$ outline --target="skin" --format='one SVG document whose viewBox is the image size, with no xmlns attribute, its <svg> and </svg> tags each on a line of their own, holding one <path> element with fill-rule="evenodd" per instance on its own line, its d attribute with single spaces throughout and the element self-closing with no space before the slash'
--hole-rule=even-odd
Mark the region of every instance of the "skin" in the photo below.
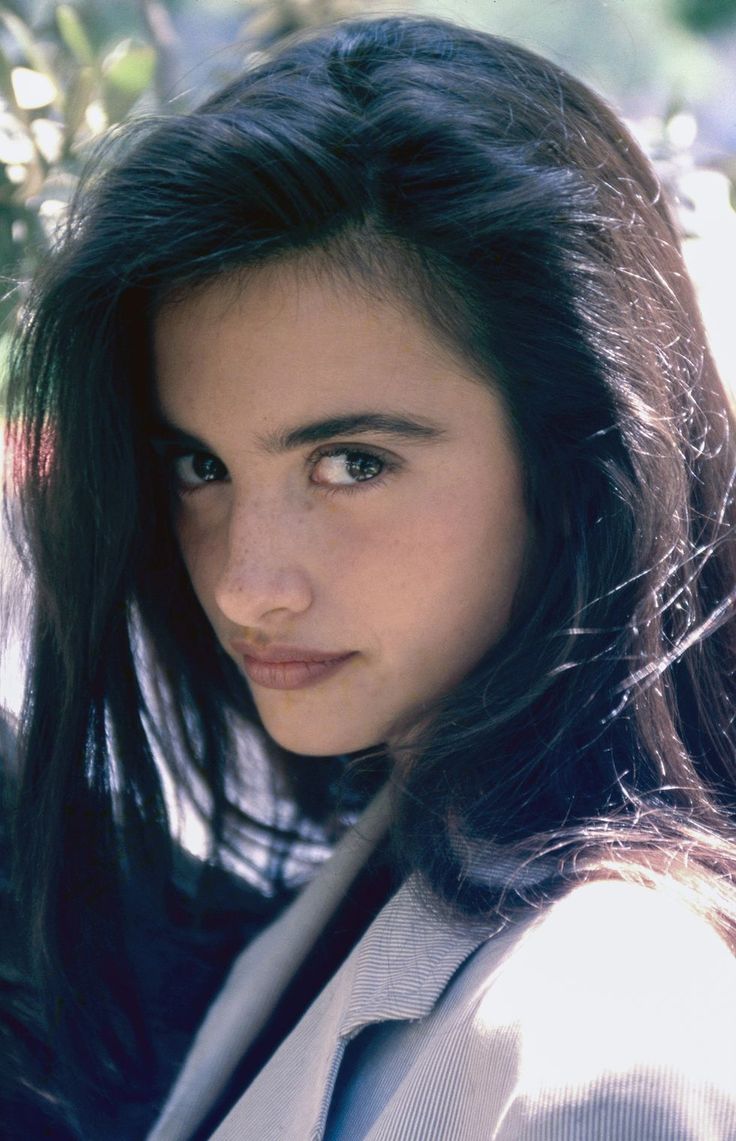
<svg viewBox="0 0 736 1141">
<path fill-rule="evenodd" d="M 164 445 L 177 482 L 175 526 L 194 589 L 221 643 L 243 669 L 242 645 L 263 653 L 282 645 L 352 655 L 339 669 L 301 688 L 274 689 L 249 681 L 265 729 L 282 747 L 304 755 L 336 755 L 384 743 L 396 748 L 437 699 L 459 682 L 506 629 L 529 541 L 521 462 L 498 395 L 436 341 L 422 321 L 394 298 L 375 298 L 359 288 L 292 265 L 254 270 L 243 282 L 224 279 L 166 306 L 157 319 L 154 338 L 157 397 L 166 435 L 176 443 Z M 400 435 L 387 423 L 328 434 L 325 439 L 283 439 L 304 425 L 365 413 L 410 420 L 425 432 Z"/>
</svg>

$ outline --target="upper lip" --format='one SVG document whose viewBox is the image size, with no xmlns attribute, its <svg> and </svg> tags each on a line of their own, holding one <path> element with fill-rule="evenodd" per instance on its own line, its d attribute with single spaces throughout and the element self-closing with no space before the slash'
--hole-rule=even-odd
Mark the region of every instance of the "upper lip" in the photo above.
<svg viewBox="0 0 736 1141">
<path fill-rule="evenodd" d="M 272 645 L 262 648 L 243 641 L 233 640 L 230 644 L 236 654 L 250 658 L 260 662 L 276 664 L 290 662 L 322 662 L 335 660 L 349 656 L 352 651 L 333 652 L 309 648 L 285 645 Z"/>
</svg>

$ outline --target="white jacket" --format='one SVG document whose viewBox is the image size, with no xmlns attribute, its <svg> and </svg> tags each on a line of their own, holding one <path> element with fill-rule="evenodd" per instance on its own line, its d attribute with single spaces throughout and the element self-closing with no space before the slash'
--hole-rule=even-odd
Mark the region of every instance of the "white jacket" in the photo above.
<svg viewBox="0 0 736 1141">
<path fill-rule="evenodd" d="M 489 937 L 487 928 L 447 918 L 424 903 L 414 880 L 405 884 L 383 909 L 346 961 L 218 1128 L 211 1141 L 579 1141 L 736 1141 L 736 961 L 716 932 L 667 889 L 652 890 L 611 880 L 582 885 L 540 913 Z M 189 1076 L 217 1068 L 223 1030 L 213 1023 L 193 1051 Z M 151 1136 L 184 1140 L 188 1128 L 180 1126 Z M 235 1014 L 233 993 L 226 1002 L 229 1016 Z"/>
</svg>

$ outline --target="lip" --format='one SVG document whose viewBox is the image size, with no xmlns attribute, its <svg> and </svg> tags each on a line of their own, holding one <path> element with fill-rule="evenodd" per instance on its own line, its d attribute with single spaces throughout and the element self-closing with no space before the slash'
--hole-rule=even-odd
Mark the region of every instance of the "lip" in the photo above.
<svg viewBox="0 0 736 1141">
<path fill-rule="evenodd" d="M 248 679 L 258 686 L 276 690 L 296 690 L 316 684 L 334 675 L 355 655 L 354 651 L 336 653 L 296 646 L 271 646 L 266 649 L 260 649 L 247 643 L 232 641 L 231 647 L 237 656 Z"/>
</svg>

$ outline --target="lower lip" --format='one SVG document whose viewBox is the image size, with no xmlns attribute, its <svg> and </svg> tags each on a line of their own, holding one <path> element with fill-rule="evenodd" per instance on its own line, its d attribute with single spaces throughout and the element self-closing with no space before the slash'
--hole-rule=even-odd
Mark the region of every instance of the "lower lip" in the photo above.
<svg viewBox="0 0 736 1141">
<path fill-rule="evenodd" d="M 261 687 L 276 690 L 295 690 L 309 687 L 329 678 L 338 672 L 355 654 L 351 653 L 339 658 L 319 661 L 291 661 L 278 663 L 266 662 L 247 656 L 241 655 L 244 672 L 250 681 Z"/>
</svg>

